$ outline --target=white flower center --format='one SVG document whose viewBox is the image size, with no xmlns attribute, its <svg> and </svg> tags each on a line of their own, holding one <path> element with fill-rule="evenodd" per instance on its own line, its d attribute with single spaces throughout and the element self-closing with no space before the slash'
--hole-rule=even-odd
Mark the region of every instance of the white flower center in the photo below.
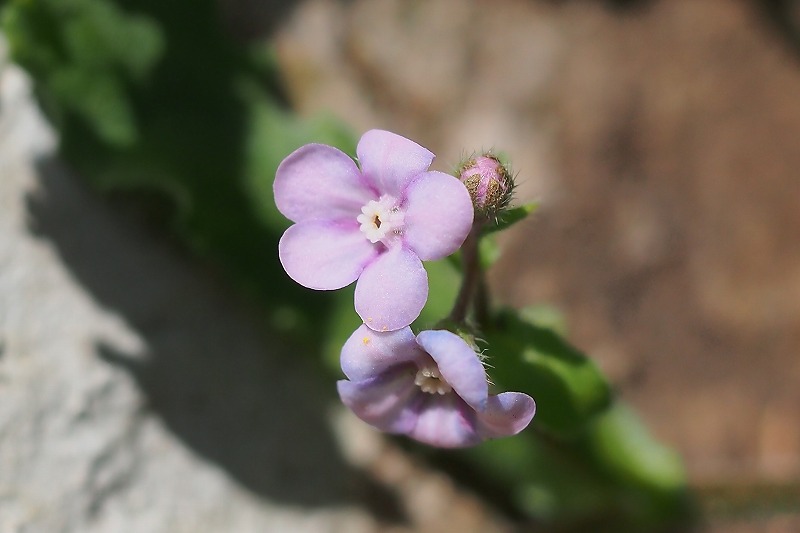
<svg viewBox="0 0 800 533">
<path fill-rule="evenodd" d="M 418 370 L 414 382 L 425 393 L 444 395 L 452 391 L 452 386 L 444 380 L 438 368 L 435 366 L 426 366 Z"/>
<path fill-rule="evenodd" d="M 375 243 L 393 235 L 401 233 L 402 228 L 404 221 L 404 214 L 397 205 L 397 200 L 389 195 L 383 195 L 376 201 L 372 200 L 362 207 L 361 214 L 356 218 L 360 225 L 360 229 L 371 243 Z"/>
</svg>

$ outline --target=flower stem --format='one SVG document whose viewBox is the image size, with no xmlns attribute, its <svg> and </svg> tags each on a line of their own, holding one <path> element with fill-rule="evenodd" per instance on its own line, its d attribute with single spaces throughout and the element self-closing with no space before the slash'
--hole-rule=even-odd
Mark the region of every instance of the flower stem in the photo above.
<svg viewBox="0 0 800 533">
<path fill-rule="evenodd" d="M 483 276 L 479 258 L 478 245 L 483 224 L 483 220 L 476 220 L 473 225 L 461 248 L 463 281 L 452 310 L 449 316 L 450 321 L 464 325 L 469 307 L 476 289 L 480 291 L 479 285 L 483 285 Z"/>
<path fill-rule="evenodd" d="M 489 296 L 484 268 L 479 268 L 479 279 L 478 279 L 474 301 L 475 325 L 479 330 L 488 326 L 490 318 L 489 308 L 490 308 Z"/>
</svg>

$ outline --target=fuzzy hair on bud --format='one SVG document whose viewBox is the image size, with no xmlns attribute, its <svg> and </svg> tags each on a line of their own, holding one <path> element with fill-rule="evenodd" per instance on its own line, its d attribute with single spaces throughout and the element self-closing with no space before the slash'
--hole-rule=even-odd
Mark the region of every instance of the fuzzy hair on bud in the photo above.
<svg viewBox="0 0 800 533">
<path fill-rule="evenodd" d="M 459 166 L 457 176 L 466 187 L 471 197 L 476 214 L 489 219 L 495 219 L 502 210 L 508 206 L 513 196 L 514 182 L 513 178 L 507 167 L 499 159 L 489 151 L 481 155 L 471 157 Z"/>
</svg>

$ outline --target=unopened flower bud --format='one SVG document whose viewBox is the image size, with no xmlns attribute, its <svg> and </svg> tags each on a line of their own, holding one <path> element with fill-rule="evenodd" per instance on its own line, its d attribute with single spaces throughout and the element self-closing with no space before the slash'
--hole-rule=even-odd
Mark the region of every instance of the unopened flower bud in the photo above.
<svg viewBox="0 0 800 533">
<path fill-rule="evenodd" d="M 476 214 L 492 219 L 496 218 L 500 211 L 509 205 L 513 195 L 514 183 L 513 178 L 505 165 L 495 156 L 490 153 L 470 158 L 458 168 L 458 178 L 464 183 L 470 194 Z"/>
</svg>

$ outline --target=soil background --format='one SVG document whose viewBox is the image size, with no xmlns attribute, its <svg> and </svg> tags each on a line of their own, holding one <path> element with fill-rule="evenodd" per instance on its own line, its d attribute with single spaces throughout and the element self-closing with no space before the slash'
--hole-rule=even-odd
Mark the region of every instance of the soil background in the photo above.
<svg viewBox="0 0 800 533">
<path fill-rule="evenodd" d="M 800 147 L 800 2 L 725 0 L 615 1 L 335 1 L 313 0 L 298 5 L 274 40 L 294 105 L 303 113 L 331 112 L 361 131 L 378 126 L 405 134 L 435 151 L 439 169 L 448 171 L 468 152 L 492 147 L 508 154 L 519 177 L 518 200 L 542 203 L 535 217 L 504 235 L 502 258 L 490 274 L 497 300 L 513 306 L 549 303 L 565 313 L 571 341 L 593 356 L 610 376 L 621 396 L 636 407 L 654 433 L 682 453 L 692 482 L 712 518 L 710 528 L 721 531 L 788 531 L 800 528 Z"/>
</svg>

